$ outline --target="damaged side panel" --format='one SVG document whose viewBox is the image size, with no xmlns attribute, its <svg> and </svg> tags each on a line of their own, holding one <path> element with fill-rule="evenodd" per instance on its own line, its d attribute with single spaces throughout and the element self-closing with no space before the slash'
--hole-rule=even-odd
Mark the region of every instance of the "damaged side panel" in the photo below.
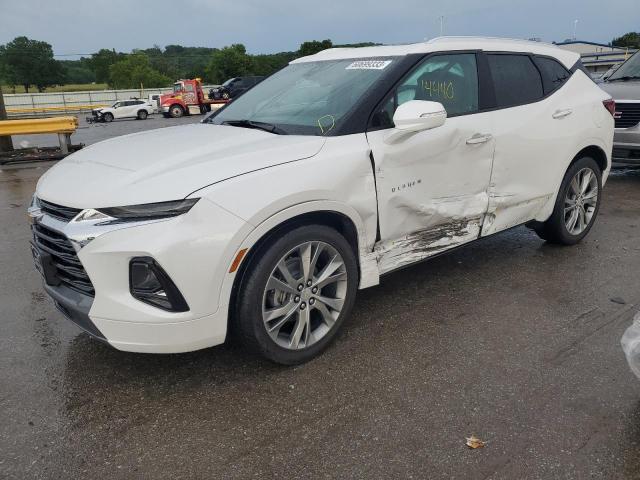
<svg viewBox="0 0 640 480">
<path fill-rule="evenodd" d="M 414 263 L 478 238 L 480 233 L 482 218 L 477 217 L 470 219 L 458 220 L 435 227 L 411 233 L 399 239 L 380 242 L 376 245 L 375 251 L 380 275 L 410 264 Z"/>
<path fill-rule="evenodd" d="M 380 240 L 376 244 L 374 250 L 381 274 L 424 259 L 479 238 L 489 202 L 488 192 L 493 158 L 494 140 L 481 144 L 467 144 L 466 140 L 477 133 L 477 125 L 482 122 L 482 114 L 449 118 L 443 126 L 430 130 L 398 136 L 398 131 L 388 130 L 368 132 L 367 138 L 372 149 L 375 166 L 380 228 Z"/>
</svg>

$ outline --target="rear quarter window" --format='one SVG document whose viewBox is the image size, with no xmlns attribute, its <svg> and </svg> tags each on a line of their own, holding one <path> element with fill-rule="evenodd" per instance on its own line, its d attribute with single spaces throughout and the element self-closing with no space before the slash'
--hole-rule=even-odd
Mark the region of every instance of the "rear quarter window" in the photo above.
<svg viewBox="0 0 640 480">
<path fill-rule="evenodd" d="M 504 54 L 488 54 L 488 60 L 494 85 L 497 105 L 500 109 L 535 102 L 542 98 L 544 94 L 542 79 L 540 73 L 528 55 Z"/>
<path fill-rule="evenodd" d="M 571 74 L 561 63 L 556 60 L 546 57 L 536 57 L 535 61 L 539 69 L 542 76 L 545 96 L 546 95 L 558 89 L 570 78 Z"/>
</svg>

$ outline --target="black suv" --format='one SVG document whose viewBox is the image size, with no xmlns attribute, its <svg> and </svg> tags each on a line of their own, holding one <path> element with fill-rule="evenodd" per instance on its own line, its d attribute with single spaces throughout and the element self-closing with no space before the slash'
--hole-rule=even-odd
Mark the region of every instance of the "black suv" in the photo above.
<svg viewBox="0 0 640 480">
<path fill-rule="evenodd" d="M 224 82 L 220 87 L 214 88 L 209 90 L 209 99 L 215 100 L 236 98 L 252 87 L 257 84 L 265 78 L 264 76 L 249 76 L 245 77 L 237 77 L 231 78 Z"/>
</svg>

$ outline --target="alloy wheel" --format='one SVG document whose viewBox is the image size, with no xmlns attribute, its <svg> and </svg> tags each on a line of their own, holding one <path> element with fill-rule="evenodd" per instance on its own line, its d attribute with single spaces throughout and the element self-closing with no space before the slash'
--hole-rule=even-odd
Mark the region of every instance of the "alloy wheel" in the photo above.
<svg viewBox="0 0 640 480">
<path fill-rule="evenodd" d="M 599 190 L 597 177 L 591 168 L 583 168 L 577 172 L 570 183 L 565 196 L 564 207 L 564 221 L 568 232 L 573 235 L 579 235 L 585 231 L 590 224 L 597 207 Z"/>
<path fill-rule="evenodd" d="M 322 339 L 333 327 L 343 309 L 347 293 L 347 271 L 343 258 L 336 249 L 327 243 L 318 241 L 308 241 L 295 247 L 282 256 L 271 273 L 264 289 L 262 305 L 262 319 L 267 332 L 273 341 L 282 348 L 296 350 L 307 348 Z"/>
</svg>

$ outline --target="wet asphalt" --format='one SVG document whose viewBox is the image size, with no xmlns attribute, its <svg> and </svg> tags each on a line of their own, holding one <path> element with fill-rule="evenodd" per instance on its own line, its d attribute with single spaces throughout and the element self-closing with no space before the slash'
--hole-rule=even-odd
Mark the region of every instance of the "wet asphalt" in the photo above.
<svg viewBox="0 0 640 480">
<path fill-rule="evenodd" d="M 232 344 L 181 355 L 145 355 L 119 352 L 86 336 L 59 315 L 43 292 L 40 277 L 32 266 L 25 210 L 36 182 L 49 165 L 0 169 L 0 479 L 112 478 L 116 479 L 243 478 L 457 478 L 527 479 L 640 478 L 640 382 L 629 370 L 618 341 L 640 306 L 640 172 L 616 172 L 606 186 L 601 213 L 589 236 L 578 247 L 549 246 L 524 227 L 511 230 L 383 278 L 382 285 L 359 292 L 354 311 L 336 342 L 318 359 L 297 368 L 280 367 L 251 356 Z M 464 439 L 473 434 L 486 442 L 485 448 L 470 450 Z M 97 127 L 112 135 L 136 121 Z"/>
</svg>

